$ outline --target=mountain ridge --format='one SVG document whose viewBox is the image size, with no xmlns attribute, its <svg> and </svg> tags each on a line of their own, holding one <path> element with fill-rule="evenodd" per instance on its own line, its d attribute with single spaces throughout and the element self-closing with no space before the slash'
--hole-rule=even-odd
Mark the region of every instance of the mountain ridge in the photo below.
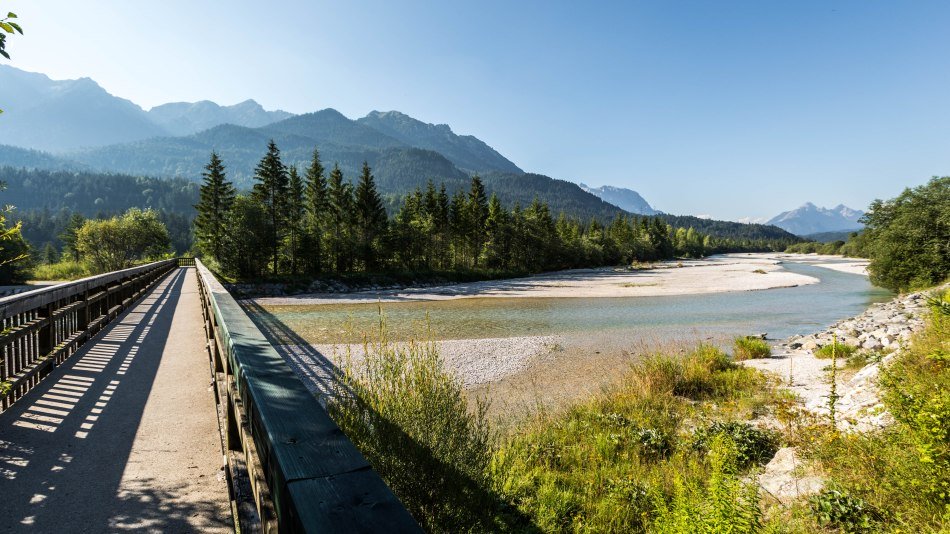
<svg viewBox="0 0 950 534">
<path fill-rule="evenodd" d="M 864 227 L 859 219 L 865 214 L 861 211 L 850 208 L 843 204 L 839 204 L 833 208 L 819 207 L 811 202 L 807 202 L 795 209 L 783 212 L 769 220 L 765 224 L 775 225 L 798 236 L 804 236 L 812 234 L 858 230 Z"/>
</svg>

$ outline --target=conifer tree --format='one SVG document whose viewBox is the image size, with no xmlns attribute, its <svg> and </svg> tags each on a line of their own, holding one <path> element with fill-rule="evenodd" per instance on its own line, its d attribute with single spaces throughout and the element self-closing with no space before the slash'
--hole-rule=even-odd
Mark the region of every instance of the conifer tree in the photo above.
<svg viewBox="0 0 950 534">
<path fill-rule="evenodd" d="M 202 175 L 204 180 L 200 190 L 199 203 L 195 206 L 197 213 L 195 220 L 195 234 L 198 246 L 202 251 L 213 256 L 216 261 L 220 261 L 227 230 L 227 220 L 235 198 L 235 188 L 226 178 L 225 167 L 217 154 L 213 151 Z"/>
<path fill-rule="evenodd" d="M 485 240 L 485 224 L 488 214 L 488 201 L 483 183 L 477 174 L 472 176 L 470 191 L 468 196 L 467 215 L 468 220 L 467 237 L 469 248 L 470 246 L 474 266 L 478 267 L 478 258 Z"/>
<path fill-rule="evenodd" d="M 284 228 L 286 199 L 288 190 L 288 175 L 287 170 L 280 157 L 280 152 L 275 142 L 271 140 L 268 145 L 267 153 L 257 165 L 254 178 L 257 182 L 253 185 L 252 195 L 254 200 L 261 204 L 267 217 L 269 240 L 268 247 L 272 253 L 272 271 L 274 275 L 278 274 L 279 262 L 279 256 Z"/>
<path fill-rule="evenodd" d="M 286 215 L 291 274 L 298 275 L 298 263 L 301 247 L 301 243 L 305 222 L 305 212 L 304 185 L 297 171 L 296 166 L 289 166 L 288 191 L 286 207 Z"/>
<path fill-rule="evenodd" d="M 308 271 L 312 273 L 320 273 L 323 267 L 322 259 L 324 248 L 328 203 L 327 183 L 324 168 L 321 162 L 318 150 L 314 149 L 310 166 L 306 170 L 305 179 L 306 185 L 306 226 L 304 234 L 303 246 L 307 256 Z"/>
<path fill-rule="evenodd" d="M 381 198 L 376 188 L 375 182 L 368 163 L 364 161 L 361 173 L 355 193 L 355 212 L 358 235 L 358 253 L 365 269 L 374 270 L 380 263 L 377 254 L 379 250 L 379 240 L 385 233 L 388 221 L 385 209 Z"/>
<path fill-rule="evenodd" d="M 84 216 L 78 212 L 72 214 L 63 232 L 59 237 L 64 244 L 64 248 L 71 256 L 75 262 L 79 262 L 81 256 L 77 246 L 77 232 L 82 227 L 86 220 Z"/>
<path fill-rule="evenodd" d="M 331 265 L 338 272 L 343 272 L 349 269 L 352 256 L 350 244 L 350 238 L 352 230 L 353 208 L 354 201 L 352 187 L 350 183 L 344 181 L 342 172 L 336 163 L 329 176 L 328 187 L 328 204 L 329 220 L 328 225 L 330 229 L 328 233 L 330 258 Z"/>
</svg>

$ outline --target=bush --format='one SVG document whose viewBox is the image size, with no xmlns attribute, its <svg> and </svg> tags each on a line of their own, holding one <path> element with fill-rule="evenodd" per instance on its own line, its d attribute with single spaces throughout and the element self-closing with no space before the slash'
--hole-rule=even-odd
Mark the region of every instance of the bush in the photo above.
<svg viewBox="0 0 950 534">
<path fill-rule="evenodd" d="M 739 467 L 763 464 L 770 460 L 778 449 L 778 439 L 774 432 L 757 428 L 747 423 L 735 421 L 715 422 L 708 426 L 697 430 L 694 434 L 692 445 L 694 449 L 701 451 L 709 451 L 714 440 L 720 438 L 728 438 L 735 446 L 735 459 Z"/>
<path fill-rule="evenodd" d="M 759 358 L 769 357 L 771 353 L 770 345 L 763 339 L 751 336 L 735 337 L 734 344 L 734 359 L 738 361 Z"/>
<path fill-rule="evenodd" d="M 490 491 L 489 469 L 494 451 L 492 434 L 485 416 L 486 406 L 479 402 L 470 413 L 459 381 L 444 371 L 437 349 L 433 343 L 411 343 L 406 346 L 393 346 L 382 333 L 378 342 L 366 345 L 366 357 L 362 365 L 347 364 L 327 408 L 331 415 L 345 433 L 356 445 L 416 519 L 429 531 L 457 532 L 471 530 L 497 530 L 492 518 L 502 506 Z"/>
<path fill-rule="evenodd" d="M 881 519 L 881 514 L 861 499 L 837 490 L 827 490 L 809 499 L 811 511 L 819 525 L 839 529 L 843 532 L 849 533 L 870 532 L 878 530 L 878 524 Z"/>
<path fill-rule="evenodd" d="M 832 358 L 833 354 L 837 358 L 844 359 L 849 358 L 857 352 L 858 347 L 837 342 L 833 342 L 832 344 L 824 346 L 814 352 L 814 357 L 825 359 Z"/>
<path fill-rule="evenodd" d="M 49 265 L 43 264 L 34 266 L 30 276 L 34 280 L 46 280 L 55 281 L 80 279 L 92 275 L 92 270 L 88 264 L 69 260 L 65 260 L 60 262 Z"/>
</svg>

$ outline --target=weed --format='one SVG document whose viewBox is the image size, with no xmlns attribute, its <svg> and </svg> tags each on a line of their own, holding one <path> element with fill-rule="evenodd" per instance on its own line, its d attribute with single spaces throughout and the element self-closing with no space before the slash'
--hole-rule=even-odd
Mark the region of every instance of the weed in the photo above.
<svg viewBox="0 0 950 534">
<path fill-rule="evenodd" d="M 758 337 L 751 336 L 735 337 L 734 344 L 734 356 L 735 360 L 739 361 L 751 359 L 769 357 L 771 353 L 770 345 L 764 340 Z"/>
</svg>

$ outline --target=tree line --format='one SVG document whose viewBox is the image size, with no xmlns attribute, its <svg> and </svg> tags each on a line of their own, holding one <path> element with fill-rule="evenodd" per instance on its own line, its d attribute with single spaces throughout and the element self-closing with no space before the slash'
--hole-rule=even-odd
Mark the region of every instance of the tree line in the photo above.
<svg viewBox="0 0 950 534">
<path fill-rule="evenodd" d="M 729 251 L 779 250 L 787 245 L 763 240 L 718 238 L 687 228 L 676 228 L 655 217 L 618 216 L 605 225 L 595 218 L 585 221 L 562 214 L 555 216 L 547 204 L 536 199 L 526 206 L 505 207 L 497 195 L 488 195 L 479 175 L 472 176 L 469 188 L 449 195 L 444 184 L 438 187 L 431 181 L 405 196 L 390 215 L 377 189 L 373 171 L 365 161 L 354 185 L 346 179 L 337 164 L 327 171 L 316 148 L 306 169 L 284 164 L 278 147 L 272 140 L 255 170 L 253 188 L 242 195 L 228 179 L 224 162 L 213 151 L 203 173 L 195 222 L 196 243 L 200 251 L 215 262 L 222 273 L 233 278 L 252 279 L 290 275 L 333 275 L 358 272 L 417 271 L 526 273 L 560 269 L 646 262 L 683 256 L 694 257 Z"/>
</svg>

